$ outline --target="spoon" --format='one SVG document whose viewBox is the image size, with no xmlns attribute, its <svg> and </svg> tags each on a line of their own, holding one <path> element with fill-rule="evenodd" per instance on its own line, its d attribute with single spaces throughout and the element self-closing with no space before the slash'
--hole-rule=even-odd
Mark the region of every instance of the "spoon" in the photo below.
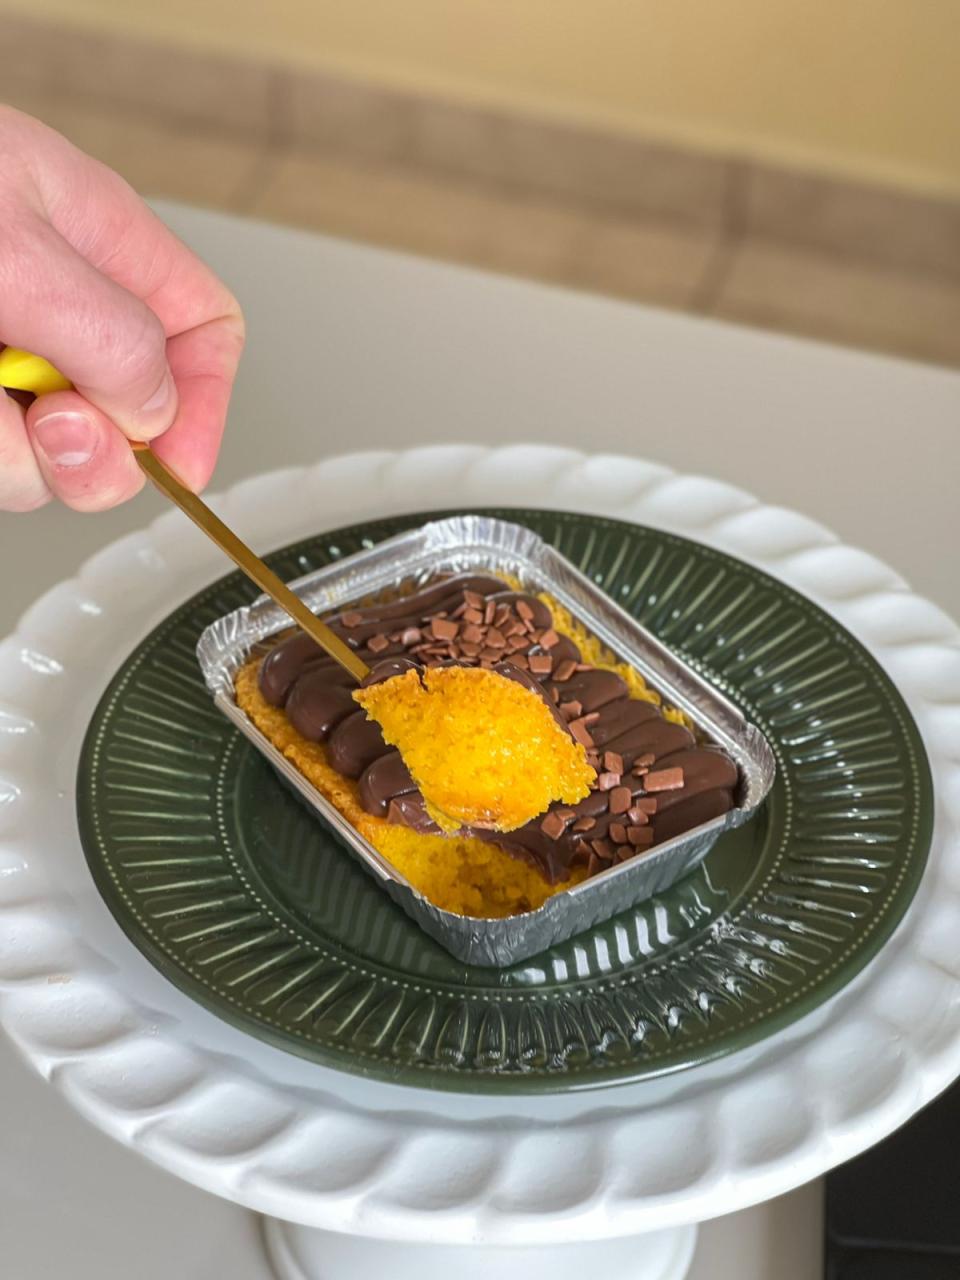
<svg viewBox="0 0 960 1280">
<path fill-rule="evenodd" d="M 278 605 L 331 657 L 360 682 L 369 674 L 369 667 L 325 624 L 302 601 L 196 494 L 186 487 L 146 444 L 133 442 L 132 447 L 137 463 L 153 484 L 182 511 L 268 596 Z M 37 395 L 71 388 L 69 381 L 42 358 L 10 347 L 0 350 L 0 386 Z"/>
<path fill-rule="evenodd" d="M 396 690 L 383 702 L 383 683 L 356 697 L 369 717 L 386 729 L 387 720 L 400 726 L 401 732 L 385 732 L 386 741 L 397 746 L 424 794 L 430 814 L 444 830 L 457 831 L 468 816 L 471 823 L 494 830 L 511 830 L 543 812 L 554 798 L 575 802 L 587 794 L 594 770 L 588 765 L 582 745 L 576 746 L 565 724 L 543 696 L 532 699 L 540 720 L 528 733 L 519 732 L 513 745 L 503 731 L 504 714 L 490 712 L 490 699 L 499 708 L 505 697 L 517 695 L 515 683 L 526 684 L 523 673 L 515 671 L 506 678 L 493 672 L 442 670 L 431 675 L 438 684 L 439 723 L 447 735 L 438 759 L 434 749 L 444 734 L 438 727 L 428 737 L 425 759 L 441 766 L 436 777 L 417 768 L 421 731 L 426 720 L 421 683 Z M 371 669 L 325 624 L 143 442 L 130 443 L 139 467 L 157 488 L 185 513 L 256 585 L 279 605 L 312 639 L 362 685 Z M 36 394 L 71 388 L 71 384 L 46 360 L 8 347 L 0 350 L 0 386 Z M 453 815 L 433 794 L 449 788 L 448 760 L 475 756 L 479 746 L 479 771 L 494 787 L 488 796 L 459 798 Z M 487 748 L 501 751 L 506 741 L 514 758 L 522 762 L 521 775 L 542 782 L 528 806 L 517 809 L 514 783 L 508 774 L 503 785 Z M 483 676 L 502 681 L 503 687 L 478 694 L 476 681 Z M 524 716 L 511 705 L 505 718 L 512 724 L 523 722 Z M 412 718 L 416 732 L 411 738 L 405 721 Z M 404 707 L 411 694 L 417 695 L 417 705 Z M 531 704 L 526 704 L 526 721 L 530 720 Z M 547 767 L 546 786 L 539 774 Z M 542 743 L 552 744 L 545 757 Z M 468 687 L 455 685 L 464 676 Z"/>
</svg>

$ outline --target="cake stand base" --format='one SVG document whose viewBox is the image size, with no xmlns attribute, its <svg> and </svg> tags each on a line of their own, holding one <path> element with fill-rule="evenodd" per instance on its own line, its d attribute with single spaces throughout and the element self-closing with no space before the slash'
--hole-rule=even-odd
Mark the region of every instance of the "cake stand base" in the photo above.
<svg viewBox="0 0 960 1280">
<path fill-rule="evenodd" d="M 583 1280 L 584 1275 L 599 1274 L 606 1280 L 682 1280 L 687 1275 L 695 1248 L 697 1228 L 693 1225 L 610 1241 L 523 1247 L 451 1246 L 376 1240 L 308 1228 L 266 1217 L 262 1221 L 267 1255 L 279 1280 L 372 1280 L 387 1276 L 392 1280 L 488 1280 L 494 1275 L 498 1280 Z"/>
</svg>

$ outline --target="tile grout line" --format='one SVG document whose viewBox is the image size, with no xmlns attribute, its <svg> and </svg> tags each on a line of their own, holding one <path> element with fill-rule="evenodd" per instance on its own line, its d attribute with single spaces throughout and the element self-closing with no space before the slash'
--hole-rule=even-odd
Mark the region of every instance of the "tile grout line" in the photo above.
<svg viewBox="0 0 960 1280">
<path fill-rule="evenodd" d="M 746 203 L 748 176 L 748 166 L 741 161 L 731 158 L 728 162 L 725 184 L 719 237 L 688 302 L 688 309 L 699 314 L 709 315 L 714 314 L 739 251 L 745 241 L 747 233 Z"/>
<path fill-rule="evenodd" d="M 288 78 L 280 69 L 271 69 L 268 74 L 265 131 L 247 174 L 239 180 L 229 198 L 229 209 L 236 213 L 245 214 L 251 213 L 259 197 L 291 149 L 292 115 Z"/>
</svg>

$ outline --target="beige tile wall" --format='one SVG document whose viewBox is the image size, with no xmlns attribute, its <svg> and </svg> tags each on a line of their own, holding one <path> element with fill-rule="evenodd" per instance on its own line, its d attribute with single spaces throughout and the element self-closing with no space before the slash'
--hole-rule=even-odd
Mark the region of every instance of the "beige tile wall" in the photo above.
<svg viewBox="0 0 960 1280">
<path fill-rule="evenodd" d="M 7 17 L 0 97 L 37 115 L 119 170 L 140 190 L 552 282 L 931 361 L 960 365 L 960 205 L 826 177 L 655 144 L 647 140 L 496 112 L 284 67 L 224 57 Z"/>
</svg>

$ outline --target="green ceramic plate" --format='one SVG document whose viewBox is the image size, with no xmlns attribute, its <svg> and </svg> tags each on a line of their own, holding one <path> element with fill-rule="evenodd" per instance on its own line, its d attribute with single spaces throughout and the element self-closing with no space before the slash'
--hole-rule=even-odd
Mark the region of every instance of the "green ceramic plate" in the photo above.
<svg viewBox="0 0 960 1280">
<path fill-rule="evenodd" d="M 744 1048 L 808 1013 L 851 979 L 887 939 L 914 894 L 928 853 L 933 811 L 930 774 L 919 735 L 899 695 L 864 648 L 810 601 L 756 569 L 703 546 L 656 530 L 593 517 L 513 509 L 494 512 L 537 531 L 730 696 L 765 732 L 777 752 L 778 780 L 760 815 L 747 826 L 724 836 L 699 870 L 664 894 L 530 961 L 502 971 L 465 968 L 418 930 L 212 706 L 195 661 L 194 646 L 205 625 L 252 598 L 253 589 L 236 573 L 203 591 L 165 620 L 126 661 L 95 712 L 83 750 L 78 779 L 79 831 L 96 882 L 125 932 L 170 980 L 216 1014 L 257 1036 L 319 1062 L 404 1083 L 470 1090 L 569 1089 L 648 1077 Z M 429 518 L 421 515 L 368 523 L 311 539 L 269 557 L 273 568 L 290 579 Z"/>
</svg>

